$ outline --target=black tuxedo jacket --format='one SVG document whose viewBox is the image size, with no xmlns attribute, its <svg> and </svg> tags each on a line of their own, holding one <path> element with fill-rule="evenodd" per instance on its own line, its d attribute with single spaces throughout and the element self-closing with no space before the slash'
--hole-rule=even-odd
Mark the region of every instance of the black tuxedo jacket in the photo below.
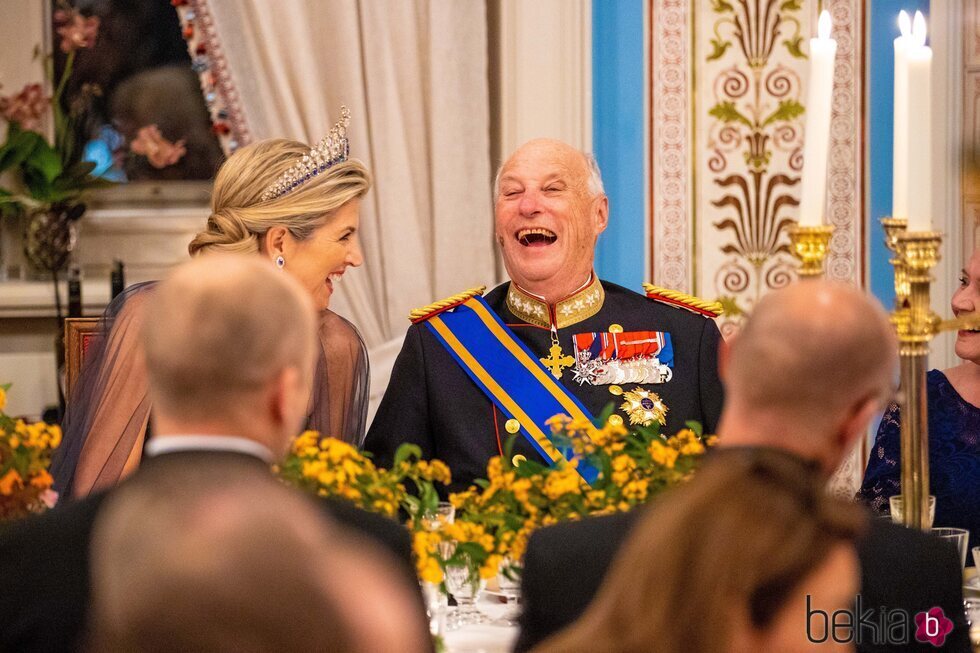
<svg viewBox="0 0 980 653">
<path fill-rule="evenodd" d="M 111 490 L 58 506 L 47 513 L 10 524 L 0 531 L 0 652 L 73 651 L 82 646 L 88 614 L 90 584 L 89 571 L 90 540 L 94 523 L 104 500 L 111 494 Z M 417 588 L 409 534 L 404 527 L 392 520 L 360 510 L 347 503 L 336 500 L 322 500 L 323 509 L 330 517 L 355 533 L 370 538 L 394 554 L 406 582 Z M 178 464 L 187 458 L 244 459 L 255 462 L 258 473 L 268 473 L 268 465 L 257 458 L 234 452 L 196 451 L 168 453 L 145 459 L 142 468 L 133 475 L 138 476 L 144 468 Z"/>
<path fill-rule="evenodd" d="M 954 629 L 941 649 L 914 642 L 914 624 L 909 633 L 911 643 L 903 645 L 876 644 L 870 629 L 863 630 L 858 652 L 911 651 L 971 651 L 966 623 L 963 615 L 962 574 L 959 556 L 947 543 L 920 532 L 872 517 L 869 530 L 857 547 L 861 568 L 861 594 L 862 612 L 871 611 L 877 621 L 880 607 L 905 609 L 910 616 L 938 605 L 954 623 Z M 526 553 L 522 581 L 523 609 L 515 652 L 523 653 L 578 619 L 596 594 L 615 555 L 643 513 L 643 508 L 629 512 L 558 524 L 535 532 L 530 539 Z"/>
<path fill-rule="evenodd" d="M 424 323 L 411 325 L 393 368 L 390 381 L 367 436 L 364 448 L 374 454 L 377 465 L 389 467 L 399 444 L 407 441 L 421 446 L 423 459 L 439 458 L 453 470 L 450 491 L 463 491 L 477 478 L 485 478 L 487 461 L 501 452 L 501 446 L 510 436 L 505 429 L 507 419 L 453 358 Z M 717 361 L 720 333 L 712 320 L 683 309 L 663 304 L 617 285 L 602 281 L 606 298 L 598 314 L 557 330 L 559 342 L 565 353 L 572 353 L 574 334 L 607 331 L 615 323 L 628 332 L 644 330 L 670 332 L 674 355 L 673 378 L 665 383 L 640 386 L 658 394 L 668 407 L 664 432 L 674 434 L 690 420 L 700 421 L 707 433 L 714 433 L 724 398 L 718 374 Z M 508 282 L 486 294 L 486 303 L 536 356 L 546 357 L 552 344 L 550 330 L 524 322 L 511 312 L 506 301 Z M 608 385 L 579 385 L 569 369 L 559 381 L 596 416 L 611 402 L 618 408 L 623 398 L 610 394 Z M 516 438 L 512 453 L 547 463 L 523 436 Z M 624 384 L 627 391 L 637 384 Z"/>
</svg>

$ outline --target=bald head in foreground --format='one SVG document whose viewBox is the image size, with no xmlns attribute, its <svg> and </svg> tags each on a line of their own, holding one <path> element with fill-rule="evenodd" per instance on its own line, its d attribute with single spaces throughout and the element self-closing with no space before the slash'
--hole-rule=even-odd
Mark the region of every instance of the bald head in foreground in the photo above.
<svg viewBox="0 0 980 653">
<path fill-rule="evenodd" d="M 199 257 L 177 268 L 156 289 L 143 328 L 155 437 L 186 434 L 236 435 L 256 442 L 267 448 L 273 460 L 285 455 L 291 438 L 302 428 L 310 393 L 315 355 L 315 319 L 313 305 L 308 295 L 291 276 L 279 273 L 266 262 L 249 256 L 224 255 Z"/>
<path fill-rule="evenodd" d="M 259 652 L 266 651 L 380 653 L 394 650 L 420 652 L 427 648 L 424 624 L 414 618 L 412 589 L 400 583 L 391 556 L 372 543 L 355 536 L 325 515 L 311 500 L 288 489 L 270 476 L 256 477 L 252 468 L 232 462 L 195 461 L 162 473 L 158 467 L 121 488 L 108 502 L 97 522 L 93 538 L 93 597 L 91 649 L 110 652 L 139 651 Z"/>
<path fill-rule="evenodd" d="M 721 361 L 721 375 L 726 387 L 726 403 L 718 430 L 720 446 L 768 446 L 783 449 L 820 464 L 823 475 L 830 477 L 893 393 L 898 346 L 894 332 L 880 304 L 866 292 L 845 283 L 809 280 L 791 285 L 763 297 L 738 335 L 732 341 Z"/>
<path fill-rule="evenodd" d="M 319 604 L 326 619 L 337 619 L 357 634 L 357 627 L 384 633 L 381 624 L 364 622 L 364 615 L 374 615 L 354 585 L 370 593 L 379 575 L 398 588 L 380 592 L 409 598 L 395 602 L 388 623 L 408 621 L 414 633 L 427 633 L 427 622 L 418 588 L 408 532 L 401 524 L 336 499 L 318 498 L 314 512 L 273 477 L 271 465 L 281 460 L 305 422 L 316 355 L 316 326 L 311 298 L 293 279 L 259 257 L 218 254 L 200 257 L 179 267 L 147 293 L 142 333 L 154 433 L 147 443 L 140 466 L 121 485 L 66 503 L 43 515 L 0 530 L 0 576 L 5 579 L 5 591 L 0 592 L 0 651 L 78 651 L 90 615 L 93 526 L 109 502 L 132 487 L 141 492 L 110 532 L 116 537 L 98 572 L 109 588 L 121 588 L 103 615 L 141 628 L 155 622 L 187 627 L 189 636 L 220 630 L 207 605 L 241 615 L 270 614 L 274 606 L 281 620 L 239 617 L 265 634 L 281 632 L 284 606 L 304 605 L 313 612 L 297 618 L 295 628 L 304 628 Z M 431 641 L 405 635 L 410 650 L 431 650 Z M 305 582 L 278 589 L 271 579 L 309 576 Z M 143 641 L 174 642 L 153 629 Z M 230 587 L 268 588 L 240 592 L 236 597 L 221 593 Z M 275 506 L 297 521 L 287 523 L 276 515 Z M 368 543 L 352 547 L 343 543 L 356 536 Z M 357 620 L 345 611 L 350 604 L 360 606 Z M 388 563 L 375 555 L 374 546 L 386 550 Z M 281 557 L 286 541 L 296 556 Z M 167 614 L 152 615 L 157 605 L 167 605 Z M 332 526 L 315 526 L 317 518 L 329 519 Z M 316 569 L 331 570 L 329 579 L 317 575 Z M 142 644 L 120 650 L 148 650 Z M 131 546 L 127 555 L 113 553 Z"/>
<path fill-rule="evenodd" d="M 897 341 L 883 309 L 873 297 L 852 285 L 808 279 L 764 296 L 720 360 L 726 400 L 717 432 L 718 444 L 706 457 L 704 470 L 760 452 L 781 458 L 797 477 L 824 484 L 841 464 L 892 395 L 897 369 Z M 962 581 L 959 555 L 945 543 L 924 533 L 868 517 L 868 530 L 857 546 L 862 578 L 850 629 L 835 630 L 832 637 L 846 639 L 860 651 L 933 651 L 931 645 L 914 642 L 914 623 L 900 643 L 893 640 L 899 632 L 863 626 L 866 615 L 905 614 L 911 616 L 939 605 L 955 625 L 943 650 L 970 651 L 962 607 Z M 531 535 L 522 578 L 524 609 L 516 652 L 526 651 L 581 618 L 603 582 L 611 563 L 647 509 L 643 509 L 544 528 Z M 816 640 L 828 633 L 818 615 L 808 623 Z M 725 545 L 738 548 L 738 540 Z"/>
</svg>

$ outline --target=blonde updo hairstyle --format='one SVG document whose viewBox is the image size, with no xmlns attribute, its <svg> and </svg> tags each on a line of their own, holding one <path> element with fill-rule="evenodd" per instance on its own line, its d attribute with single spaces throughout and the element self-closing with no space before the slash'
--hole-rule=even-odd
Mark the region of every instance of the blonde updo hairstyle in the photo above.
<svg viewBox="0 0 980 653">
<path fill-rule="evenodd" d="M 197 234 L 187 248 L 192 256 L 206 252 L 259 253 L 262 238 L 271 227 L 282 226 L 297 240 L 305 240 L 318 228 L 328 222 L 333 212 L 350 201 L 364 196 L 371 185 L 370 175 L 362 162 L 352 159 L 333 165 L 291 191 L 271 200 L 262 201 L 261 196 L 287 170 L 309 153 L 310 146 L 296 141 L 284 139 L 267 139 L 249 145 L 238 150 L 227 159 L 218 171 L 214 184 L 211 203 L 211 212 L 205 229 Z"/>
</svg>

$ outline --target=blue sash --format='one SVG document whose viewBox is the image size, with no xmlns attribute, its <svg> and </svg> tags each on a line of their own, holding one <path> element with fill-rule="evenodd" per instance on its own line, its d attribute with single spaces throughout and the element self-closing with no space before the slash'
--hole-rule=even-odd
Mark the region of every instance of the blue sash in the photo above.
<svg viewBox="0 0 980 653">
<path fill-rule="evenodd" d="M 489 307 L 481 296 L 470 298 L 453 309 L 435 315 L 424 321 L 439 341 L 502 413 L 520 424 L 520 432 L 543 457 L 553 463 L 561 459 L 569 461 L 577 459 L 577 471 L 590 484 L 598 477 L 598 470 L 582 458 L 578 458 L 566 447 L 558 448 L 551 440 L 551 428 L 545 423 L 556 414 L 564 414 L 576 419 L 593 420 L 592 416 L 582 403 L 554 378 L 535 355 L 512 332 Z"/>
</svg>

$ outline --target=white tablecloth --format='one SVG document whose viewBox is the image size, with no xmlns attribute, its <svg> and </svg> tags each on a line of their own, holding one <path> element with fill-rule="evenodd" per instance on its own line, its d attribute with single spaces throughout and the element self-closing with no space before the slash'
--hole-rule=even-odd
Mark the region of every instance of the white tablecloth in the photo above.
<svg viewBox="0 0 980 653">
<path fill-rule="evenodd" d="M 479 624 L 446 631 L 444 637 L 448 653 L 509 653 L 512 649 L 518 633 L 517 626 L 504 626 L 492 624 Z M 506 609 L 501 603 L 494 601 L 492 597 L 480 599 L 479 609 L 491 619 L 497 619 L 505 613 Z"/>
</svg>

